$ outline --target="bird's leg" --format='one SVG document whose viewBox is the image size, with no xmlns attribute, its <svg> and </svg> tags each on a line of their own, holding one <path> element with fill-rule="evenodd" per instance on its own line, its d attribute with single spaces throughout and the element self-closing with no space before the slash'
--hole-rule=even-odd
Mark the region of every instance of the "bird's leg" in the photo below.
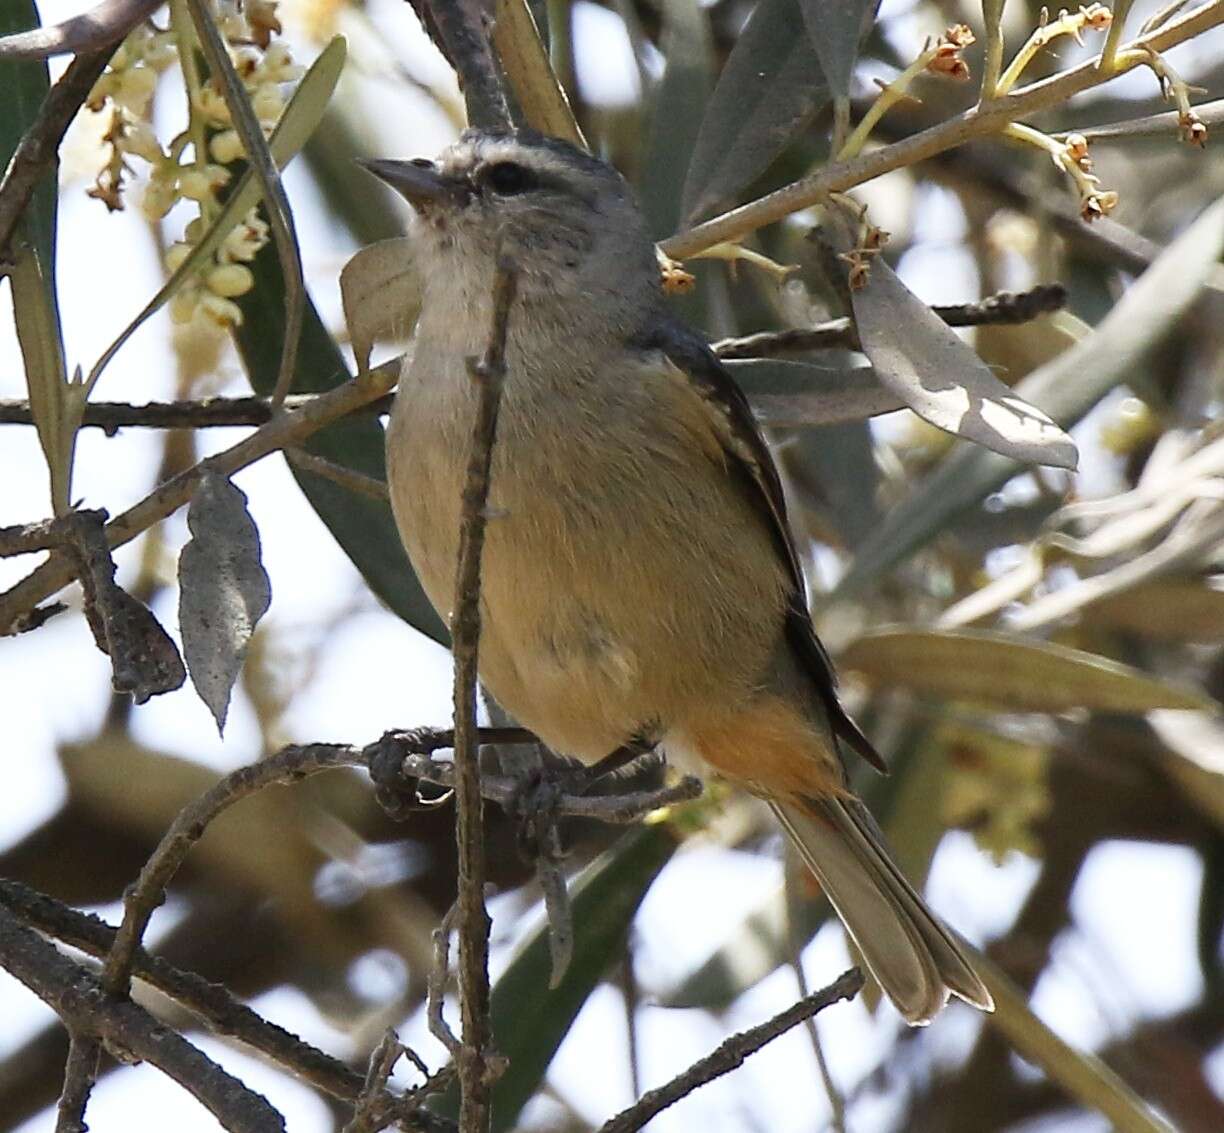
<svg viewBox="0 0 1224 1133">
<path fill-rule="evenodd" d="M 519 847 L 529 860 L 534 860 L 544 845 L 557 845 L 557 839 L 547 837 L 547 831 L 556 826 L 558 804 L 565 796 L 584 795 L 598 782 L 633 764 L 654 751 L 657 743 L 655 739 L 642 735 L 636 736 L 590 766 L 575 765 L 558 769 L 542 767 L 528 774 L 513 798 L 507 803 L 507 810 L 519 819 Z"/>
<path fill-rule="evenodd" d="M 597 782 L 622 770 L 648 755 L 656 751 L 658 740 L 642 733 L 632 738 L 627 742 L 593 764 L 570 773 L 570 793 L 580 795 L 584 794 Z"/>
</svg>

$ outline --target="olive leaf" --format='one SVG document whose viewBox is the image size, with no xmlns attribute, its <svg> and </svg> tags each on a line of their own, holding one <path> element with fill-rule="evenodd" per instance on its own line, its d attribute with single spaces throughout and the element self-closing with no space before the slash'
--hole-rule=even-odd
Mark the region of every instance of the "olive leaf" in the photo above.
<svg viewBox="0 0 1224 1133">
<path fill-rule="evenodd" d="M 882 259 L 874 260 L 866 284 L 850 293 L 862 349 L 874 366 L 880 382 L 931 424 L 1016 460 L 1074 470 L 1079 455 L 1073 441 L 1057 424 L 1006 386 L 932 309 L 915 296 Z"/>
<path fill-rule="evenodd" d="M 810 43 L 819 57 L 829 88 L 835 97 L 844 98 L 850 94 L 850 84 L 860 45 L 874 22 L 880 0 L 799 0 Z"/>
<path fill-rule="evenodd" d="M 773 359 L 727 360 L 723 363 L 748 397 L 755 414 L 762 424 L 772 427 L 797 427 L 859 421 L 904 407 L 904 403 L 896 394 L 882 387 L 870 366 L 842 368 L 821 366 L 807 362 Z"/>
<path fill-rule="evenodd" d="M 1129 288 L 1096 328 L 1022 380 L 1015 392 L 1045 405 L 1063 428 L 1071 428 L 1114 387 L 1133 378 L 1145 354 L 1176 326 L 1216 270 L 1224 243 L 1224 197 L 1213 203 L 1173 241 Z M 858 592 L 945 529 L 950 519 L 968 510 L 1023 469 L 1017 461 L 973 446 L 961 446 L 934 471 L 915 494 L 893 509 L 884 522 L 857 551 L 855 559 L 836 589 L 836 597 L 844 599 Z"/>
<path fill-rule="evenodd" d="M 714 67 L 708 14 L 696 0 L 664 0 L 662 7 L 663 28 L 661 45 L 667 64 L 653 96 L 650 125 L 643 156 L 639 188 L 642 206 L 654 237 L 662 238 L 675 231 L 682 215 L 682 177 L 693 152 L 713 80 Z"/>
<path fill-rule="evenodd" d="M 828 89 L 817 54 L 810 40 L 797 32 L 800 15 L 797 0 L 760 0 L 732 49 L 702 119 L 683 189 L 681 215 L 689 222 L 729 200 L 764 171 L 828 99 Z"/>
<path fill-rule="evenodd" d="M 246 495 L 225 477 L 206 469 L 190 505 L 187 520 L 192 537 L 182 550 L 179 565 L 180 603 L 179 613 L 184 655 L 193 686 L 215 718 L 219 733 L 223 733 L 232 691 L 256 625 L 270 606 L 271 594 L 270 580 L 262 565 L 259 532 L 248 511 Z"/>
<path fill-rule="evenodd" d="M 918 693 L 956 700 L 968 700 L 1014 711 L 1058 712 L 1079 708 L 1125 713 L 1143 713 L 1158 709 L 1213 709 L 1214 703 L 1203 692 L 1152 677 L 1131 667 L 1094 654 L 1048 642 L 1037 642 L 996 631 L 917 629 L 890 626 L 861 636 L 841 655 L 842 667 L 857 671 L 873 684 L 904 687 Z"/>
<path fill-rule="evenodd" d="M 367 373 L 372 346 L 379 336 L 408 337 L 420 312 L 422 284 L 413 257 L 413 240 L 408 237 L 396 237 L 375 243 L 361 249 L 345 264 L 340 276 L 340 286 L 344 313 L 359 373 Z"/>
<path fill-rule="evenodd" d="M 565 139 L 582 148 L 588 148 L 564 90 L 554 72 L 531 10 L 525 0 L 496 0 L 492 34 L 495 48 L 515 96 L 529 124 L 543 133 Z"/>
</svg>

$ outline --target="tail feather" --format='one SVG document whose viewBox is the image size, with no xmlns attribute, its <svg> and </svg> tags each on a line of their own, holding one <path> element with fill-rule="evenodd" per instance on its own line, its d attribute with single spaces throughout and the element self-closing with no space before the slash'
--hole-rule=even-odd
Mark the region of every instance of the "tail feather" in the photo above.
<svg viewBox="0 0 1224 1133">
<path fill-rule="evenodd" d="M 991 997 L 954 937 L 929 908 L 895 864 L 872 817 L 856 799 L 828 798 L 798 804 L 773 802 L 772 807 L 807 865 L 813 871 L 881 988 L 911 1025 L 927 1025 L 944 1005 L 950 993 L 983 1010 L 994 1010 Z"/>
</svg>

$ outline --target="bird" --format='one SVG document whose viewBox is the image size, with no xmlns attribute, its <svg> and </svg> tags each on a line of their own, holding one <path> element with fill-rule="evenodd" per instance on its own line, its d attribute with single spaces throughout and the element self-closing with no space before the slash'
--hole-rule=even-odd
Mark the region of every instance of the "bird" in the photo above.
<svg viewBox="0 0 1224 1133">
<path fill-rule="evenodd" d="M 595 766 L 615 752 L 658 746 L 674 766 L 717 775 L 767 802 L 823 890 L 880 987 L 911 1026 L 928 1024 L 952 995 L 986 1011 L 992 1000 L 963 946 L 904 877 L 869 811 L 850 789 L 844 759 L 854 752 L 883 770 L 883 762 L 839 701 L 834 668 L 814 629 L 778 470 L 742 392 L 701 335 L 668 311 L 655 243 L 631 187 L 611 165 L 565 141 L 524 129 L 468 129 L 436 159 L 372 160 L 363 164 L 413 206 L 412 253 L 422 288 L 420 309 L 386 434 L 389 496 L 405 550 L 434 608 L 446 620 L 455 606 L 461 501 L 478 392 L 467 365 L 489 342 L 498 263 L 513 263 L 517 284 L 505 336 L 505 370 L 494 449 L 481 573 L 480 681 L 501 706 L 552 750 Z"/>
</svg>

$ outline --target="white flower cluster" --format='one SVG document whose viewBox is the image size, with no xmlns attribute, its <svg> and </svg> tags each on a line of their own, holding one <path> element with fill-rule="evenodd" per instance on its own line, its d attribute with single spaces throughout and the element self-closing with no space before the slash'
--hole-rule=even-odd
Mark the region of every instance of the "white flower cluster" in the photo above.
<svg viewBox="0 0 1224 1133">
<path fill-rule="evenodd" d="M 178 44 L 194 41 L 194 29 L 173 27 L 177 12 L 171 8 L 172 28 L 162 31 L 147 22 L 130 33 L 91 93 L 87 106 L 96 112 L 111 107 L 112 122 L 104 138 L 111 146 L 110 157 L 90 192 L 113 210 L 123 208 L 122 190 L 129 158 L 136 157 L 150 164 L 149 180 L 141 202 L 142 211 L 152 221 L 161 220 L 181 199 L 196 202 L 200 213 L 166 255 L 166 267 L 173 272 L 188 257 L 220 207 L 218 193 L 230 181 L 229 165 L 245 153 L 217 80 L 200 78 L 195 63 L 183 69 L 191 119 L 188 127 L 164 146 L 149 123 L 149 108 L 160 72 L 179 59 Z M 270 133 L 284 108 L 283 85 L 298 80 L 305 70 L 293 62 L 288 46 L 272 37 L 281 31 L 274 0 L 212 0 L 212 14 L 229 47 L 230 56 L 265 133 Z M 253 209 L 225 240 L 215 255 L 176 293 L 170 308 L 175 323 L 186 323 L 201 315 L 221 328 L 240 324 L 242 312 L 233 300 L 254 286 L 249 264 L 268 240 L 268 228 Z M 190 145 L 192 159 L 182 158 Z"/>
</svg>

